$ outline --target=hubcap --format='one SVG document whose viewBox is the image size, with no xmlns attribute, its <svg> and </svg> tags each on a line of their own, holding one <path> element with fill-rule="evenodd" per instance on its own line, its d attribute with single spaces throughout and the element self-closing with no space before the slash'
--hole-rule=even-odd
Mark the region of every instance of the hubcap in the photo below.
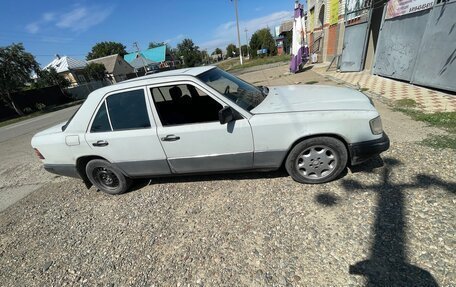
<svg viewBox="0 0 456 287">
<path fill-rule="evenodd" d="M 97 180 L 99 184 L 108 189 L 114 189 L 119 186 L 119 180 L 115 174 L 110 170 L 102 167 L 99 167 L 94 170 L 93 174 L 95 179 Z"/>
<path fill-rule="evenodd" d="M 296 168 L 305 178 L 314 179 L 318 179 L 326 177 L 330 175 L 334 170 L 337 165 L 337 159 L 333 150 L 326 146 L 321 145 L 317 146 L 312 146 L 303 151 L 297 158 L 296 163 Z"/>
</svg>

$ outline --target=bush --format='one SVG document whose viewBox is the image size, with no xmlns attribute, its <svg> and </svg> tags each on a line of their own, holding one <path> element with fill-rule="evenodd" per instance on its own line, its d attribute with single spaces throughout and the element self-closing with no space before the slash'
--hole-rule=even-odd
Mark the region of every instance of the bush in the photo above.
<svg viewBox="0 0 456 287">
<path fill-rule="evenodd" d="M 29 107 L 25 107 L 23 110 L 24 113 L 29 114 L 33 112 L 33 110 Z"/>
<path fill-rule="evenodd" d="M 36 104 L 35 106 L 38 111 L 41 111 L 45 109 L 46 107 L 46 105 L 42 103 L 36 103 Z"/>
</svg>

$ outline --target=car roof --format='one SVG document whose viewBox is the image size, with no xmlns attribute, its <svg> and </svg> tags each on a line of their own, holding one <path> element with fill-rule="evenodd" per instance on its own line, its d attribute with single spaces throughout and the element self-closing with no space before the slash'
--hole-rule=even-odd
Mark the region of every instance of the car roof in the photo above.
<svg viewBox="0 0 456 287">
<path fill-rule="evenodd" d="M 153 79 L 162 77 L 179 76 L 197 76 L 205 72 L 214 68 L 216 67 L 214 66 L 201 66 L 203 67 L 184 68 L 182 69 L 170 70 L 162 72 L 144 76 L 139 77 L 124 81 L 121 83 L 127 83 L 142 80 Z"/>
<path fill-rule="evenodd" d="M 188 68 L 172 70 L 167 71 L 139 77 L 124 81 L 111 85 L 100 88 L 90 93 L 87 99 L 101 98 L 106 94 L 114 91 L 146 85 L 169 81 L 171 78 L 176 77 L 176 80 L 180 80 L 191 77 L 195 77 L 203 73 L 212 69 L 217 68 L 214 66 L 205 66 L 201 67 Z"/>
</svg>

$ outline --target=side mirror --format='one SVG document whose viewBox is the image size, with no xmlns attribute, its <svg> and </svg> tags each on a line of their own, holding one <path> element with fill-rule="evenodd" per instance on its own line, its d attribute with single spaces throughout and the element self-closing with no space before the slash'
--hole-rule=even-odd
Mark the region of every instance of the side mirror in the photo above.
<svg viewBox="0 0 456 287">
<path fill-rule="evenodd" d="M 231 107 L 226 106 L 219 111 L 218 115 L 220 123 L 220 124 L 224 124 L 229 122 L 233 120 L 234 120 L 234 114 L 232 109 L 231 108 Z"/>
</svg>

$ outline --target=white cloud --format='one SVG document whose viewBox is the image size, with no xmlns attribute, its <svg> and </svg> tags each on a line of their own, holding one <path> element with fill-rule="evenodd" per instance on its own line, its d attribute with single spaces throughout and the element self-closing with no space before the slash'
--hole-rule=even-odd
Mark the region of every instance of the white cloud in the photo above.
<svg viewBox="0 0 456 287">
<path fill-rule="evenodd" d="M 54 20 L 56 15 L 54 14 L 56 13 L 49 12 L 48 13 L 44 13 L 42 16 L 42 18 L 45 22 L 49 22 Z"/>
<path fill-rule="evenodd" d="M 38 23 L 34 22 L 29 24 L 24 28 L 29 32 L 29 33 L 34 34 L 38 32 L 40 28 Z"/>
<path fill-rule="evenodd" d="M 181 34 L 178 35 L 172 38 L 167 39 L 163 41 L 165 44 L 169 44 L 177 42 L 185 37 L 185 35 Z"/>
<path fill-rule="evenodd" d="M 290 11 L 280 11 L 268 15 L 248 20 L 240 21 L 239 26 L 240 31 L 241 35 L 241 45 L 244 45 L 246 40 L 245 35 L 245 29 L 247 29 L 249 38 L 250 39 L 251 34 L 260 29 L 268 27 L 272 29 L 284 21 L 292 18 L 294 12 Z M 209 51 L 211 51 L 218 47 L 224 50 L 229 43 L 235 43 L 237 47 L 237 38 L 236 21 L 230 21 L 217 26 L 213 33 L 212 39 L 205 42 L 199 44 L 200 47 Z"/>
<path fill-rule="evenodd" d="M 91 27 L 96 25 L 104 21 L 112 12 L 114 8 L 88 7 L 78 7 L 60 16 L 56 24 L 57 27 L 65 29 L 69 29 L 73 31 L 86 31 Z"/>
<path fill-rule="evenodd" d="M 55 25 L 57 27 L 63 29 L 68 29 L 72 31 L 79 32 L 85 31 L 94 26 L 104 21 L 113 11 L 113 7 L 85 6 L 76 5 L 71 11 L 50 12 L 44 13 L 39 20 L 29 23 L 25 28 L 28 32 L 34 34 L 45 28 Z"/>
</svg>

